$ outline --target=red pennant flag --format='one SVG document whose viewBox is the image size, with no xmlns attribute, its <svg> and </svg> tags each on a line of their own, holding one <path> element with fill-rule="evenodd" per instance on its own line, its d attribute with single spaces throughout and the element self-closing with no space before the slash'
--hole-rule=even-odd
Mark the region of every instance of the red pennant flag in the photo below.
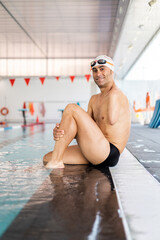
<svg viewBox="0 0 160 240">
<path fill-rule="evenodd" d="M 59 76 L 56 76 L 57 82 L 59 80 Z"/>
<path fill-rule="evenodd" d="M 29 81 L 30 83 L 30 78 L 25 78 L 25 81 L 28 87 Z"/>
<path fill-rule="evenodd" d="M 24 101 L 23 108 L 24 109 L 26 109 L 26 103 Z"/>
<path fill-rule="evenodd" d="M 40 77 L 40 80 L 43 86 L 45 79 L 43 76 L 41 79 Z"/>
<path fill-rule="evenodd" d="M 71 81 L 73 82 L 75 77 L 76 76 L 70 76 Z"/>
<path fill-rule="evenodd" d="M 39 123 L 39 117 L 37 115 L 36 122 L 37 123 Z"/>
<path fill-rule="evenodd" d="M 15 81 L 15 79 L 10 79 L 11 86 L 13 86 Z"/>
<path fill-rule="evenodd" d="M 91 75 L 89 74 L 86 74 L 85 76 L 88 83 Z"/>
</svg>

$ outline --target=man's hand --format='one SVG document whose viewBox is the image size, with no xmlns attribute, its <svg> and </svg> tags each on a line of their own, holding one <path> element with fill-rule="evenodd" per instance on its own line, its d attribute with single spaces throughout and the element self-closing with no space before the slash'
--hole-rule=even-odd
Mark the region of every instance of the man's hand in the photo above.
<svg viewBox="0 0 160 240">
<path fill-rule="evenodd" d="M 60 130 L 59 127 L 60 126 L 59 123 L 57 123 L 55 129 L 54 127 L 53 132 L 54 140 L 57 141 L 64 136 L 64 130 Z"/>
</svg>

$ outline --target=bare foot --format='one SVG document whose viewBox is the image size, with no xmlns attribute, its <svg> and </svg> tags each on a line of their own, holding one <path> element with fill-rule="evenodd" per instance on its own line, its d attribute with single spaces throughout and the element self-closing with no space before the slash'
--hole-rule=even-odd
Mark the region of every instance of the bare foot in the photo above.
<svg viewBox="0 0 160 240">
<path fill-rule="evenodd" d="M 53 169 L 58 168 L 64 168 L 64 163 L 62 161 L 58 162 L 52 161 L 52 160 L 48 162 L 45 167 L 48 168 L 55 168 Z"/>
<path fill-rule="evenodd" d="M 64 164 L 63 161 L 58 161 L 57 163 L 56 158 L 54 161 L 53 156 L 53 151 L 49 152 L 48 153 L 44 155 L 43 160 L 43 162 L 46 168 L 55 168 L 53 169 L 58 168 L 64 168 Z"/>
<path fill-rule="evenodd" d="M 48 153 L 44 155 L 43 160 L 44 163 L 48 163 L 50 160 L 51 162 L 52 156 L 53 151 L 49 152 Z"/>
</svg>

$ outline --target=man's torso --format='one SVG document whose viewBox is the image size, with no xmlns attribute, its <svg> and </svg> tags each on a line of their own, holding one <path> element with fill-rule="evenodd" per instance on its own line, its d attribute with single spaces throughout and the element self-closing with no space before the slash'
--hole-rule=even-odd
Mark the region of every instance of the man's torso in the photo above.
<svg viewBox="0 0 160 240">
<path fill-rule="evenodd" d="M 129 135 L 130 131 L 130 115 L 129 104 L 127 99 L 125 95 L 117 88 L 116 89 L 112 89 L 106 96 L 101 94 L 94 95 L 93 97 L 91 106 L 92 110 L 92 117 L 99 127 L 109 142 L 116 146 L 119 150 L 121 154 L 128 140 Z M 109 110 L 110 99 L 113 92 L 117 94 L 118 94 L 118 98 L 120 102 L 120 104 L 116 104 L 120 106 L 117 110 L 118 112 L 119 110 L 118 118 L 115 124 L 111 124 L 109 120 L 110 112 L 108 112 L 113 110 Z"/>
</svg>

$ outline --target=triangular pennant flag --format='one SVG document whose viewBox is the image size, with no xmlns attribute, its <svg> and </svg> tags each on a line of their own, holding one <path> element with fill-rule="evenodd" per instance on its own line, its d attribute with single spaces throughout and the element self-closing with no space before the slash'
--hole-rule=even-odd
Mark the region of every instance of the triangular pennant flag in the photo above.
<svg viewBox="0 0 160 240">
<path fill-rule="evenodd" d="M 31 78 L 25 78 L 26 85 L 28 86 L 30 79 Z"/>
<path fill-rule="evenodd" d="M 58 76 L 56 76 L 57 81 L 58 81 L 60 77 Z"/>
<path fill-rule="evenodd" d="M 44 80 L 45 82 L 45 77 L 41 77 L 40 80 L 43 86 Z"/>
<path fill-rule="evenodd" d="M 89 74 L 86 74 L 85 76 L 88 83 L 91 75 Z"/>
<path fill-rule="evenodd" d="M 70 76 L 71 81 L 73 82 L 75 77 L 76 76 Z"/>
<path fill-rule="evenodd" d="M 11 86 L 13 86 L 15 81 L 15 79 L 10 79 Z"/>
</svg>

